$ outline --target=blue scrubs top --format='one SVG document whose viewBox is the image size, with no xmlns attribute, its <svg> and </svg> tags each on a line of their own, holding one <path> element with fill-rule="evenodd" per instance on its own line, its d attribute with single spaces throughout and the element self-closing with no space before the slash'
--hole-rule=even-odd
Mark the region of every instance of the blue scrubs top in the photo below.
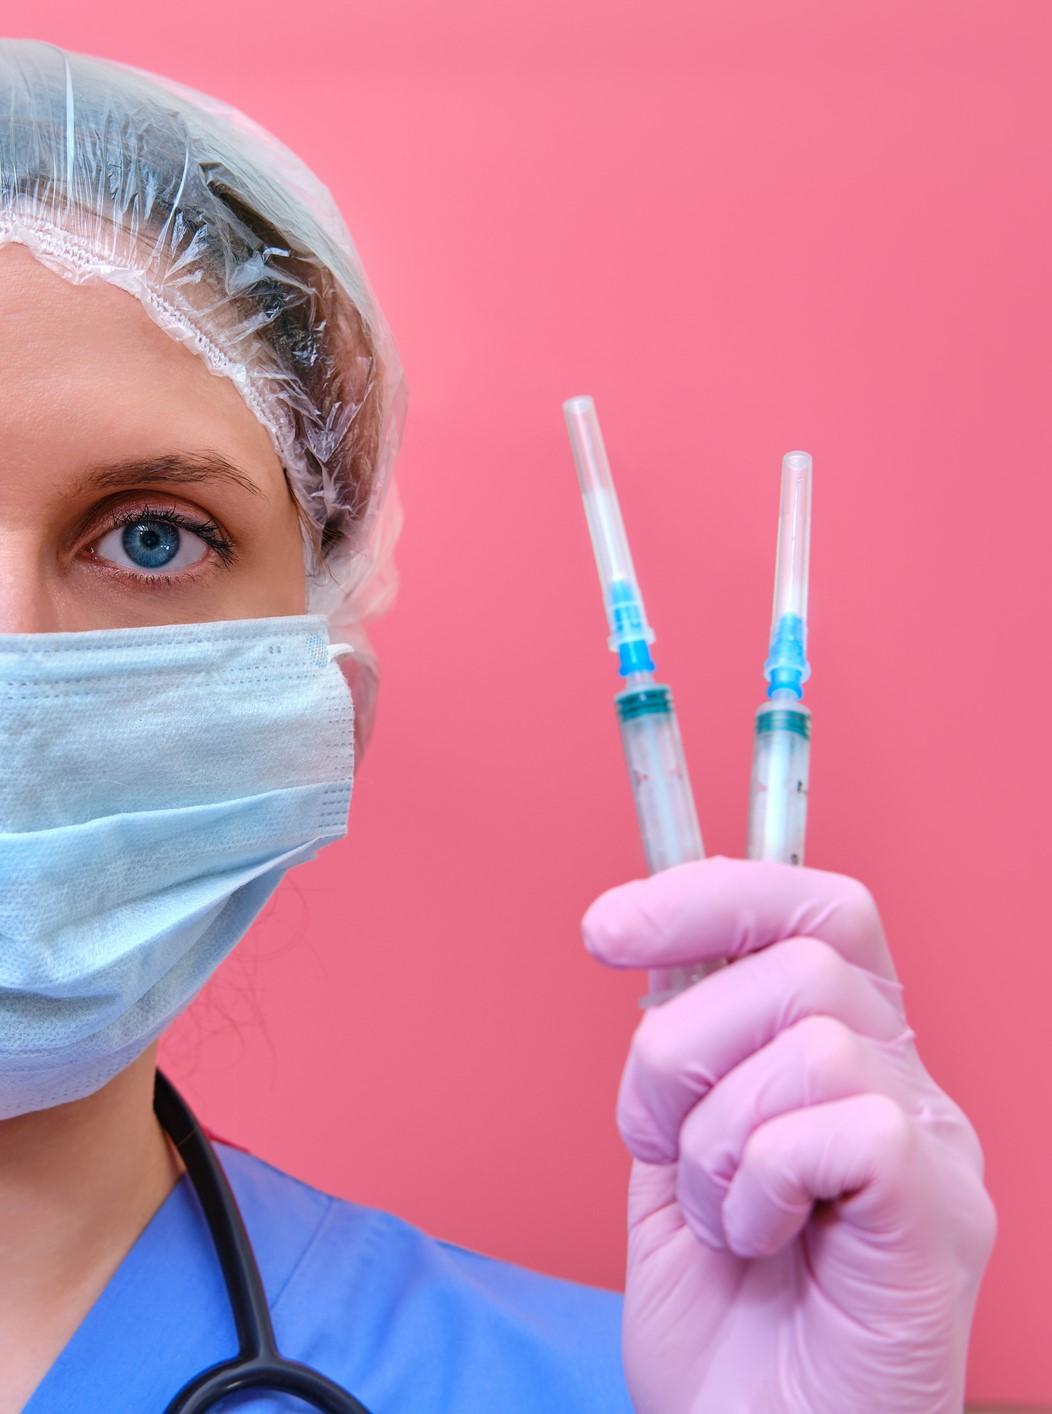
<svg viewBox="0 0 1052 1414">
<path fill-rule="evenodd" d="M 548 1414 L 632 1414 L 620 1360 L 621 1296 L 537 1273 L 435 1239 L 395 1217 L 324 1194 L 241 1151 L 219 1143 L 216 1147 L 236 1195 L 260 1266 L 281 1352 L 317 1368 L 355 1394 L 375 1414 Z M 157 1212 L 26 1406 L 26 1414 L 161 1414 L 174 1394 L 202 1369 L 236 1354 L 235 1327 L 207 1226 L 192 1188 L 184 1175 Z M 219 1410 L 301 1411 L 307 1406 L 288 1396 L 263 1392 L 226 1398 Z"/>
</svg>

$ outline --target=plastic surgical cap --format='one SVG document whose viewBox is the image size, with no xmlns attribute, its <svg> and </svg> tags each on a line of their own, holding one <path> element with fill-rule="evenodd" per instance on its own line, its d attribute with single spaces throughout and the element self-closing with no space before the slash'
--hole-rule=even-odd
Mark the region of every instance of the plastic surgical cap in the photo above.
<svg viewBox="0 0 1052 1414">
<path fill-rule="evenodd" d="M 342 660 L 356 701 L 360 750 L 371 732 L 379 668 L 362 621 L 388 607 L 398 587 L 392 553 L 402 521 L 392 470 L 405 419 L 405 384 L 395 343 L 366 277 L 352 239 L 328 189 L 291 150 L 238 109 L 169 79 L 117 62 L 78 54 L 35 40 L 1 39 L 0 55 L 0 242 L 22 242 L 44 264 L 76 284 L 100 279 L 132 293 L 161 328 L 202 357 L 214 373 L 232 379 L 249 408 L 269 432 L 302 516 L 310 611 L 326 614 L 333 638 L 351 643 L 353 655 Z"/>
</svg>

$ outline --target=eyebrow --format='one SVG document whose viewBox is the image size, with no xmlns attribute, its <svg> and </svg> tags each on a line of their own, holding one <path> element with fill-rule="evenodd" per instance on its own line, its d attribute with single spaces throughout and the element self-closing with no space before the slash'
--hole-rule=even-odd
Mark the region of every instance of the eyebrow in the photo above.
<svg viewBox="0 0 1052 1414">
<path fill-rule="evenodd" d="M 96 490 L 118 491 L 146 482 L 158 484 L 194 484 L 212 481 L 229 482 L 254 495 L 266 497 L 264 491 L 245 473 L 219 452 L 206 449 L 201 451 L 169 453 L 152 457 L 127 459 L 92 466 L 72 490 L 73 496 Z"/>
</svg>

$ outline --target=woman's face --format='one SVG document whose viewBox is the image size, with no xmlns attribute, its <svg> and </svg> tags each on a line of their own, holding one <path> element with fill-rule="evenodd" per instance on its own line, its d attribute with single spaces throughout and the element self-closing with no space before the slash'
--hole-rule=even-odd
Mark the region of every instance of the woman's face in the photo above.
<svg viewBox="0 0 1052 1414">
<path fill-rule="evenodd" d="M 161 331 L 131 294 L 99 281 L 77 286 L 42 265 L 24 246 L 0 245 L 0 632 L 48 632 L 295 614 L 307 609 L 303 548 L 295 506 L 269 437 L 228 378 L 211 374 L 203 359 Z"/>
</svg>

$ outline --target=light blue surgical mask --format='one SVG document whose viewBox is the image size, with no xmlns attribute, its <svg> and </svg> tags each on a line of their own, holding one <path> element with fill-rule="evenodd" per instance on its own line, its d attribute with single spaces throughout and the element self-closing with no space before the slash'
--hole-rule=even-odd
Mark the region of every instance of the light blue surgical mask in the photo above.
<svg viewBox="0 0 1052 1414">
<path fill-rule="evenodd" d="M 200 989 L 260 912 L 287 870 L 345 834 L 354 768 L 353 703 L 322 615 L 298 616 L 64 633 L 0 635 L 0 1119 L 92 1094 L 140 1054 Z"/>
</svg>

